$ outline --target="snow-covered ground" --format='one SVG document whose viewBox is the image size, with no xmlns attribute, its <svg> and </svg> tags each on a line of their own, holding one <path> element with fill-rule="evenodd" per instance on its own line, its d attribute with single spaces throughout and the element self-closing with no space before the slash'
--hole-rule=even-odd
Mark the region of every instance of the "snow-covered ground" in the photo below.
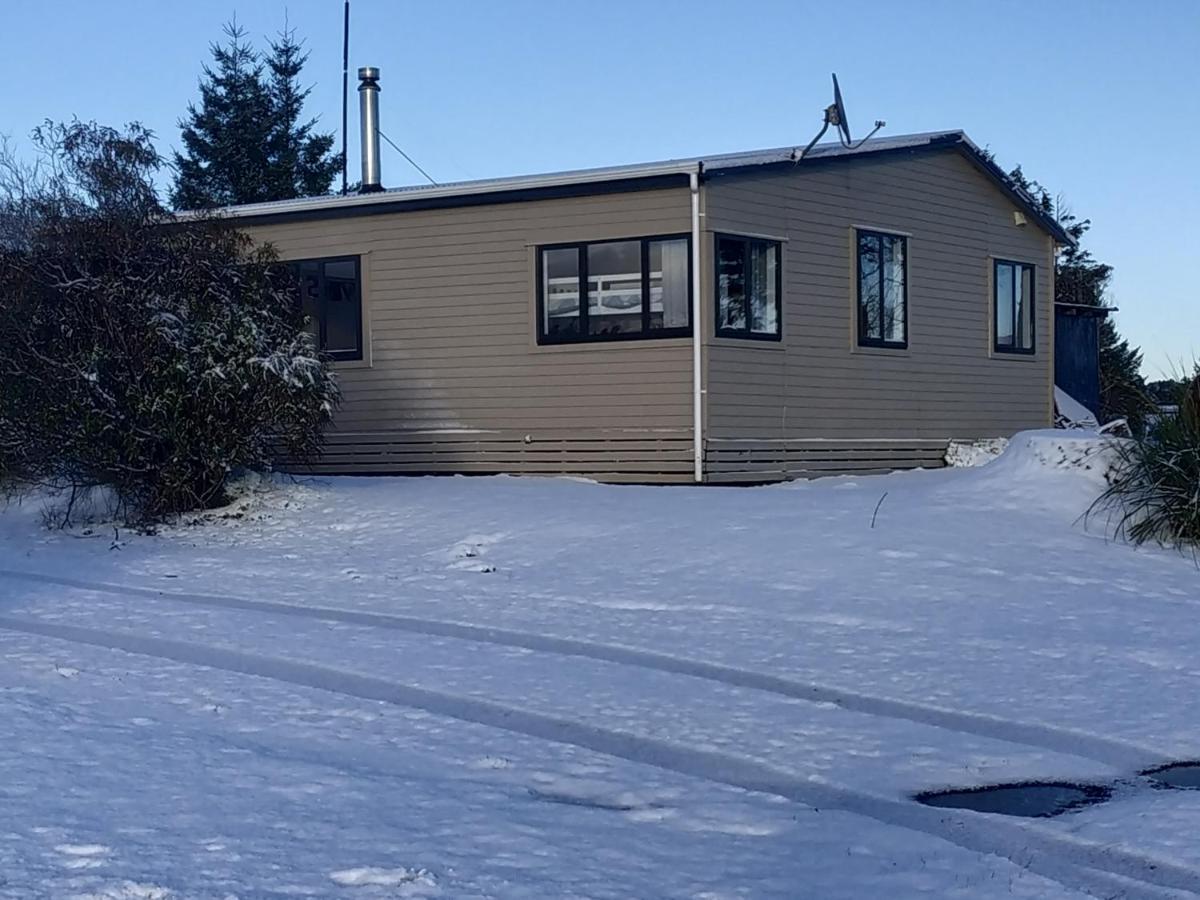
<svg viewBox="0 0 1200 900">
<path fill-rule="evenodd" d="M 1097 442 L 1059 435 L 1021 435 L 998 460 L 981 467 L 758 488 L 621 487 L 543 478 L 335 479 L 262 486 L 225 512 L 148 537 L 101 526 L 46 532 L 36 502 L 0 514 L 0 898 L 548 897 L 552 898 L 1171 897 L 1200 892 L 1200 792 L 1153 791 L 1132 776 L 1149 765 L 1200 756 L 1200 571 L 1190 557 L 1110 542 L 1078 519 L 1103 485 Z M 923 807 L 909 798 L 920 790 L 1047 778 L 1118 784 L 1113 801 L 1051 820 L 1026 820 Z"/>
</svg>

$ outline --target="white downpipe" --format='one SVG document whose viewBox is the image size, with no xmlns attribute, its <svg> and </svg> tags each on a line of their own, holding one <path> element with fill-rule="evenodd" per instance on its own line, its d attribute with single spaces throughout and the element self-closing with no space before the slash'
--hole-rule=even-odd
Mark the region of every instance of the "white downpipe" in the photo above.
<svg viewBox="0 0 1200 900">
<path fill-rule="evenodd" d="M 690 175 L 691 219 L 692 319 L 693 329 L 693 412 L 694 480 L 697 484 L 703 482 L 703 410 L 702 363 L 701 270 L 699 166 Z"/>
</svg>

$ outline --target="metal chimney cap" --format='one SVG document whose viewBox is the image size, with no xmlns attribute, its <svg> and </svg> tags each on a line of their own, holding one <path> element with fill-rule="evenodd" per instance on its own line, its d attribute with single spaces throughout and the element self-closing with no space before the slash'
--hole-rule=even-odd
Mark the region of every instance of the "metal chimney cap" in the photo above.
<svg viewBox="0 0 1200 900">
<path fill-rule="evenodd" d="M 370 66 L 358 68 L 358 77 L 361 81 L 368 82 L 374 82 L 378 80 L 380 76 L 380 71 L 378 67 Z"/>
</svg>

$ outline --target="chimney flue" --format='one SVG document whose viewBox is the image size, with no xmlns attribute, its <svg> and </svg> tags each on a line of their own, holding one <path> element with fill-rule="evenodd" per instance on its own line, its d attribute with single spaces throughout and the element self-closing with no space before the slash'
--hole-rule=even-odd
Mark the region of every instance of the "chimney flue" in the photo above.
<svg viewBox="0 0 1200 900">
<path fill-rule="evenodd" d="M 360 193 L 382 191 L 380 167 L 379 122 L 378 99 L 380 88 L 378 82 L 380 72 L 377 67 L 362 67 L 357 70 L 360 83 L 358 90 L 360 98 L 361 150 L 361 178 Z"/>
</svg>

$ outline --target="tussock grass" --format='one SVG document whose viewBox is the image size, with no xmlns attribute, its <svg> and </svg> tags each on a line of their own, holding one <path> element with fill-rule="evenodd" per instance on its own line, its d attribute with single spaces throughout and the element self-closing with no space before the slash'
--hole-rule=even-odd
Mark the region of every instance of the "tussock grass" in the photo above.
<svg viewBox="0 0 1200 900">
<path fill-rule="evenodd" d="M 1141 437 L 1117 443 L 1109 487 L 1097 500 L 1091 510 L 1107 512 L 1115 522 L 1117 535 L 1137 544 L 1153 542 L 1182 549 L 1200 550 L 1200 379 L 1199 375 L 1179 391 L 1177 409 L 1157 415 L 1150 421 Z"/>
</svg>

